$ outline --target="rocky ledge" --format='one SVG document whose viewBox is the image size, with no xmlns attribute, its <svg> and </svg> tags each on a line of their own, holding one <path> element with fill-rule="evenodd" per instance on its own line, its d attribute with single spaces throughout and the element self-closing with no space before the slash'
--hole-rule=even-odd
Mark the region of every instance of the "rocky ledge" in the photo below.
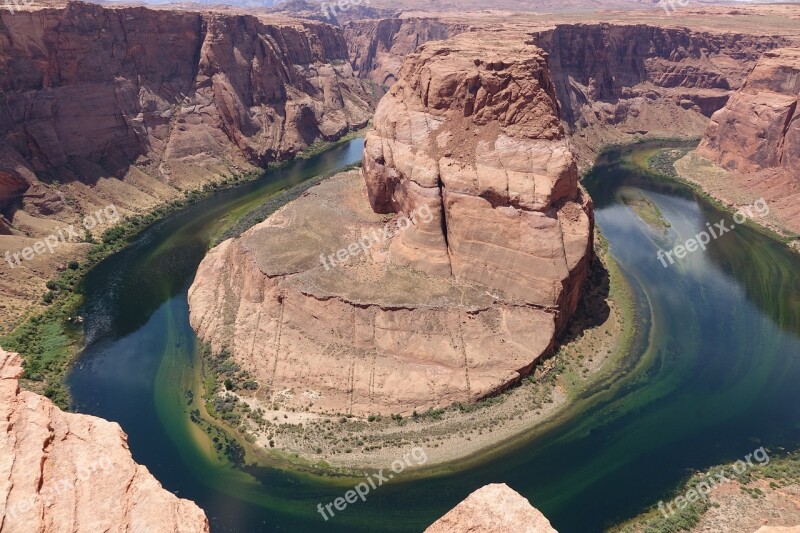
<svg viewBox="0 0 800 533">
<path fill-rule="evenodd" d="M 505 533 L 511 531 L 522 533 L 557 533 L 545 516 L 530 504 L 525 498 L 505 484 L 489 484 L 475 491 L 462 502 L 428 528 L 424 533 L 453 533 L 462 532 Z"/>
<path fill-rule="evenodd" d="M 0 415 L 6 422 L 0 437 L 0 530 L 7 533 L 26 532 L 58 532 L 139 531 L 173 533 L 197 533 L 209 531 L 209 525 L 203 512 L 194 503 L 178 498 L 164 489 L 145 467 L 134 463 L 127 445 L 127 437 L 118 425 L 92 416 L 66 413 L 55 407 L 49 399 L 20 389 L 18 380 L 22 373 L 21 356 L 0 350 Z"/>
<path fill-rule="evenodd" d="M 189 294 L 192 325 L 216 353 L 225 350 L 259 383 L 254 398 L 271 407 L 331 414 L 402 414 L 480 399 L 514 384 L 551 350 L 558 333 L 575 309 L 591 257 L 593 224 L 590 199 L 578 188 L 576 167 L 559 122 L 558 105 L 542 51 L 518 35 L 462 35 L 451 42 L 427 44 L 408 58 L 396 84 L 378 106 L 374 131 L 367 135 L 362 174 L 352 172 L 327 180 L 239 237 L 214 248 L 201 264 Z"/>
</svg>

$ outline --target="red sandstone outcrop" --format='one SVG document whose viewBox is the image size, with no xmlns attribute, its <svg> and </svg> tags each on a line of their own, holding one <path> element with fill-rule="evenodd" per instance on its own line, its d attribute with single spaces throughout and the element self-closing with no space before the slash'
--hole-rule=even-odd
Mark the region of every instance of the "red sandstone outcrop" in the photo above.
<svg viewBox="0 0 800 533">
<path fill-rule="evenodd" d="M 541 50 L 524 42 L 524 35 L 512 33 L 501 36 L 480 35 L 444 43 L 430 43 L 409 57 L 398 81 L 380 104 L 365 150 L 363 175 L 353 172 L 329 179 L 242 235 L 213 249 L 201 264 L 189 294 L 192 326 L 214 351 L 229 350 L 237 362 L 258 380 L 256 399 L 270 405 L 322 413 L 383 414 L 406 413 L 477 400 L 514 384 L 551 350 L 556 336 L 576 308 L 591 257 L 593 223 L 590 199 L 578 188 L 576 167 L 559 123 L 557 105 Z M 359 251 L 358 241 L 383 232 L 386 223 L 403 227 Z M 347 259 L 320 258 L 352 246 Z"/>
<path fill-rule="evenodd" d="M 380 213 L 413 212 L 426 205 L 435 215 L 434 220 L 409 229 L 391 244 L 391 262 L 436 275 L 449 275 L 480 283 L 557 313 L 560 326 L 573 312 L 591 253 L 591 201 L 577 186 L 577 168 L 559 120 L 558 103 L 544 53 L 514 32 L 495 34 L 462 34 L 446 42 L 428 43 L 406 61 L 397 82 L 377 107 L 373 129 L 367 135 L 362 166 L 373 210 Z"/>
<path fill-rule="evenodd" d="M 373 95 L 353 74 L 341 29 L 326 24 L 278 17 L 149 9 L 141 7 L 108 7 L 71 1 L 65 8 L 37 8 L 14 12 L 0 9 L 0 87 L 4 103 L 0 112 L 0 207 L 22 196 L 27 212 L 45 214 L 25 192 L 43 176 L 57 183 L 81 182 L 98 187 L 108 177 L 122 179 L 142 192 L 160 196 L 144 178 L 191 186 L 211 175 L 292 156 L 317 140 L 334 140 L 351 129 L 367 124 L 373 107 Z M 63 201 L 50 209 L 67 208 Z"/>
<path fill-rule="evenodd" d="M 145 467 L 136 464 L 132 459 L 126 443 L 126 436 L 118 425 L 91 416 L 65 413 L 55 407 L 49 399 L 19 388 L 18 379 L 22 373 L 20 356 L 0 350 L 0 417 L 6 422 L 0 437 L 0 530 L 7 533 L 56 532 L 140 531 L 170 533 L 202 533 L 210 530 L 203 512 L 193 503 L 178 498 L 164 489 Z"/>
<path fill-rule="evenodd" d="M 545 516 L 530 504 L 528 500 L 505 484 L 489 484 L 470 494 L 466 499 L 425 530 L 425 533 L 505 533 L 509 532 L 530 533 L 557 533 Z"/>
<path fill-rule="evenodd" d="M 696 152 L 728 170 L 746 173 L 769 168 L 779 168 L 796 171 L 800 166 L 800 111 L 797 104 L 800 99 L 800 48 L 786 48 L 766 52 L 758 62 L 741 88 L 731 98 L 725 107 L 713 115 L 704 137 Z"/>
<path fill-rule="evenodd" d="M 726 198 L 736 197 L 736 191 L 743 191 L 754 197 L 762 197 L 767 201 L 774 224 L 800 234 L 800 178 L 797 173 L 800 163 L 800 111 L 797 106 L 800 99 L 800 48 L 784 48 L 766 52 L 752 71 L 743 85 L 730 99 L 724 108 L 713 115 L 696 153 L 728 171 L 727 184 L 719 195 Z"/>
</svg>

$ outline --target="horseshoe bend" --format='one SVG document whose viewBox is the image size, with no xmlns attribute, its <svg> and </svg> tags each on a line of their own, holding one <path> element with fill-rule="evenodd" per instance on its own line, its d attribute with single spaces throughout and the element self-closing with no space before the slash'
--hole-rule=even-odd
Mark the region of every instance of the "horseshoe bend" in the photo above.
<svg viewBox="0 0 800 533">
<path fill-rule="evenodd" d="M 192 325 L 215 352 L 225 350 L 259 383 L 255 396 L 265 404 L 329 414 L 378 415 L 405 414 L 481 399 L 517 383 L 547 354 L 577 306 L 592 256 L 593 218 L 591 200 L 578 185 L 577 165 L 559 120 L 559 104 L 543 52 L 520 33 L 462 34 L 447 42 L 427 44 L 407 59 L 394 86 L 381 101 L 365 143 L 362 169 L 337 175 L 316 186 L 251 229 L 211 250 L 200 266 L 189 294 Z M 419 217 L 356 257 L 336 265 L 321 264 L 320 256 L 340 250 L 422 208 L 431 216 Z"/>
<path fill-rule="evenodd" d="M 544 533 L 796 532 L 800 523 L 800 181 L 800 3 L 765 0 L 500 0 L 493 3 L 440 0 L 222 0 L 222 4 L 51 0 L 5 0 L 0 7 L 0 340 L 0 533 L 125 531 L 243 533 L 266 531 Z"/>
</svg>

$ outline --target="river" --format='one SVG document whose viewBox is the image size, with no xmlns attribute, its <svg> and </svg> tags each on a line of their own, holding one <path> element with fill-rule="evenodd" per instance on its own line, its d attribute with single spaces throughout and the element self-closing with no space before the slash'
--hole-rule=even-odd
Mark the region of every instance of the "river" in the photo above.
<svg viewBox="0 0 800 533">
<path fill-rule="evenodd" d="M 647 175 L 628 164 L 625 155 L 647 147 L 628 148 L 602 157 L 584 182 L 595 200 L 596 220 L 635 293 L 642 334 L 627 357 L 632 363 L 611 382 L 591 390 L 549 427 L 468 464 L 419 479 L 395 479 L 325 522 L 316 507 L 342 495 L 354 480 L 326 478 L 279 468 L 263 467 L 243 472 L 217 459 L 207 438 L 189 418 L 188 392 L 197 381 L 197 343 L 188 321 L 187 290 L 211 240 L 226 226 L 228 214 L 249 210 L 280 189 L 359 160 L 364 140 L 358 138 L 320 155 L 295 162 L 260 179 L 214 195 L 151 226 L 129 246 L 96 266 L 85 278 L 84 331 L 87 346 L 67 380 L 76 410 L 119 422 L 128 435 L 134 460 L 145 465 L 166 488 L 197 503 L 206 511 L 215 532 L 306 531 L 421 531 L 477 488 L 492 482 L 506 482 L 540 509 L 561 533 L 596 531 L 634 515 L 663 497 L 694 469 L 737 460 L 762 445 L 772 450 L 800 448 L 800 260 L 781 245 L 742 225 L 667 269 L 656 258 L 657 247 L 670 248 L 724 218 L 731 219 L 679 184 Z M 641 195 L 658 208 L 670 227 L 664 231 L 649 225 L 620 200 L 620 191 Z"/>
</svg>

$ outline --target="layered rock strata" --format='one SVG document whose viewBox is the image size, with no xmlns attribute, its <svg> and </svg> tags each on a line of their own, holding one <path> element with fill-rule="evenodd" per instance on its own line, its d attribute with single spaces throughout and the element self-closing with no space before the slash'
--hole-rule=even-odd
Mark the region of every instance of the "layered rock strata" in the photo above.
<svg viewBox="0 0 800 533">
<path fill-rule="evenodd" d="M 545 516 L 530 504 L 528 500 L 505 484 L 489 484 L 470 494 L 467 498 L 425 530 L 425 533 L 465 533 L 469 532 L 492 533 L 506 533 L 510 531 L 522 533 L 557 533 Z"/>
<path fill-rule="evenodd" d="M 20 356 L 0 349 L 0 416 L 5 421 L 0 440 L 0 530 L 10 533 L 53 532 L 143 531 L 169 533 L 202 533 L 210 530 L 203 512 L 193 503 L 178 498 L 164 489 L 146 468 L 134 463 L 126 442 L 127 438 L 118 425 L 92 416 L 65 413 L 55 407 L 49 399 L 20 389 L 18 380 L 22 373 Z"/>
<path fill-rule="evenodd" d="M 533 41 L 548 52 L 552 76 L 565 120 L 575 148 L 583 164 L 590 163 L 600 145 L 629 140 L 633 136 L 701 136 L 706 127 L 709 116 L 724 106 L 733 92 L 741 87 L 748 74 L 763 53 L 790 42 L 788 37 L 776 36 L 744 35 L 739 32 L 712 32 L 644 24 L 559 24 L 555 28 L 533 33 Z"/>
<path fill-rule="evenodd" d="M 216 352 L 225 349 L 260 383 L 255 397 L 271 405 L 323 413 L 400 414 L 480 399 L 517 382 L 548 351 L 577 304 L 591 255 L 593 224 L 591 202 L 578 187 L 576 167 L 558 120 L 558 106 L 541 51 L 515 34 L 493 41 L 490 35 L 426 45 L 407 60 L 398 82 L 380 104 L 365 147 L 363 175 L 353 172 L 328 180 L 239 237 L 214 248 L 201 264 L 189 295 L 192 325 Z"/>
<path fill-rule="evenodd" d="M 560 326 L 574 309 L 591 250 L 591 205 L 587 195 L 578 188 L 576 164 L 559 121 L 558 102 L 543 51 L 525 42 L 524 36 L 509 32 L 499 34 L 462 34 L 449 41 L 426 44 L 404 64 L 399 81 L 377 107 L 373 130 L 367 134 L 363 160 L 363 172 L 373 209 L 378 213 L 413 212 L 425 206 L 435 214 L 433 221 L 415 225 L 391 243 L 391 262 L 429 273 L 473 281 L 523 300 L 530 305 L 555 311 Z"/>
<path fill-rule="evenodd" d="M 471 29 L 471 25 L 461 22 L 454 22 L 433 18 L 412 17 L 408 18 L 388 18 L 377 20 L 360 20 L 347 23 L 342 27 L 348 45 L 351 63 L 357 76 L 370 80 L 381 85 L 390 86 L 395 82 L 403 60 L 421 45 L 429 41 L 444 40 Z"/>
<path fill-rule="evenodd" d="M 140 7 L 111 8 L 72 2 L 61 8 L 35 8 L 12 12 L 0 10 L 0 88 L 3 98 L 0 122 L 0 208 L 12 203 L 32 214 L 49 215 L 70 207 L 39 181 L 60 184 L 76 182 L 96 188 L 105 184 L 105 197 L 111 196 L 107 178 L 117 178 L 140 196 L 161 197 L 171 195 L 152 181 L 167 182 L 182 189 L 211 177 L 289 157 L 319 140 L 332 140 L 368 121 L 375 102 L 365 83 L 353 76 L 343 35 L 338 28 L 317 22 L 230 13 L 153 10 Z M 46 207 L 36 200 L 42 195 L 55 197 Z M 123 208 L 127 190 L 116 191 Z"/>
<path fill-rule="evenodd" d="M 728 172 L 720 196 L 733 199 L 732 190 L 745 191 L 751 198 L 760 197 L 765 199 L 777 224 L 800 234 L 800 178 L 797 173 L 800 166 L 800 111 L 797 106 L 800 99 L 800 48 L 784 48 L 766 52 L 749 75 L 741 88 L 733 95 L 724 108 L 715 113 L 696 152 Z"/>
</svg>

